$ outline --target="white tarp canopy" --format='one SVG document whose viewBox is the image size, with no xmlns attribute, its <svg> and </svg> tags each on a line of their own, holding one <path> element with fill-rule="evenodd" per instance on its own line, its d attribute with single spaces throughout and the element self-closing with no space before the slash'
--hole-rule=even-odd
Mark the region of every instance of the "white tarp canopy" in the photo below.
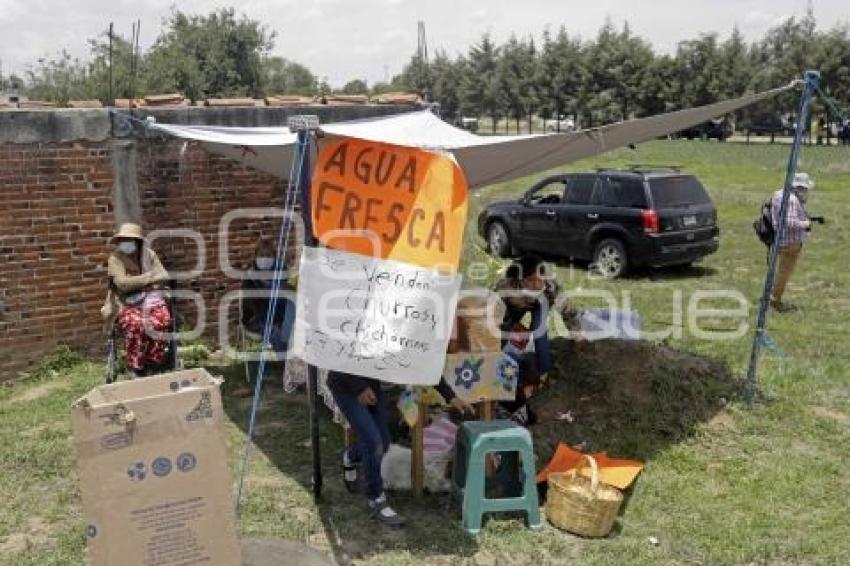
<svg viewBox="0 0 850 566">
<path fill-rule="evenodd" d="M 569 133 L 516 136 L 480 136 L 450 125 L 426 109 L 402 114 L 321 125 L 323 136 L 357 138 L 411 147 L 452 153 L 465 173 L 470 189 L 502 182 L 539 172 L 606 152 L 616 148 L 657 138 L 685 129 L 777 95 L 796 86 L 799 80 L 785 86 L 708 105 Z M 229 157 L 257 169 L 285 178 L 289 175 L 293 147 L 297 137 L 286 127 L 259 127 L 255 128 L 170 125 L 153 123 L 152 129 L 182 138 L 200 142 L 211 152 Z"/>
</svg>

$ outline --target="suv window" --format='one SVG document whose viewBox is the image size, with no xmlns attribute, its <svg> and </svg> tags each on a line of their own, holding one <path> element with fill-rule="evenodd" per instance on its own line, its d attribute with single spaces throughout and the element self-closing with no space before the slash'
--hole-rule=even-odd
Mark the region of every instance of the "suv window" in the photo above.
<svg viewBox="0 0 850 566">
<path fill-rule="evenodd" d="M 671 208 L 710 203 L 710 198 L 701 184 L 694 176 L 674 176 L 670 177 L 653 178 L 649 180 L 650 190 L 655 208 Z"/>
<path fill-rule="evenodd" d="M 587 205 L 591 203 L 592 195 L 596 180 L 596 176 L 586 175 L 581 175 L 570 178 L 564 202 L 569 204 L 582 205 Z"/>
<path fill-rule="evenodd" d="M 636 208 L 647 208 L 646 197 L 642 181 L 638 179 L 622 178 L 611 177 L 613 178 L 602 178 L 596 186 L 593 196 L 592 202 L 599 205 L 608 206 Z"/>
<path fill-rule="evenodd" d="M 557 179 L 549 182 L 534 190 L 529 196 L 530 201 L 534 204 L 560 204 L 564 196 L 566 181 L 563 179 Z"/>
</svg>

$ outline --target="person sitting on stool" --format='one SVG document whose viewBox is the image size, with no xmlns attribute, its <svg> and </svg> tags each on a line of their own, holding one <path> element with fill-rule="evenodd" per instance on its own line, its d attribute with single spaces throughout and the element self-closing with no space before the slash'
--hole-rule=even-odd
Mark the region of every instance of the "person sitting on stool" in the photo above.
<svg viewBox="0 0 850 566">
<path fill-rule="evenodd" d="M 261 236 L 257 243 L 255 257 L 252 268 L 257 276 L 243 279 L 242 290 L 250 292 L 262 292 L 262 296 L 242 296 L 242 325 L 249 332 L 262 335 L 265 327 L 268 311 L 272 304 L 271 294 L 277 254 L 273 242 L 268 238 Z M 275 352 L 287 352 L 294 322 L 295 304 L 289 299 L 280 295 L 274 298 L 275 309 L 270 338 L 270 343 Z M 294 288 L 287 282 L 289 261 L 283 261 L 280 289 L 281 294 L 292 292 Z"/>
<path fill-rule="evenodd" d="M 137 376 L 148 375 L 164 362 L 169 339 L 159 334 L 170 332 L 172 323 L 170 311 L 163 290 L 169 276 L 155 252 L 145 244 L 142 228 L 136 223 L 123 223 L 113 237 L 116 248 L 108 258 L 108 273 L 110 284 L 106 302 L 101 312 L 105 319 L 116 321 L 124 337 L 128 368 Z"/>
</svg>

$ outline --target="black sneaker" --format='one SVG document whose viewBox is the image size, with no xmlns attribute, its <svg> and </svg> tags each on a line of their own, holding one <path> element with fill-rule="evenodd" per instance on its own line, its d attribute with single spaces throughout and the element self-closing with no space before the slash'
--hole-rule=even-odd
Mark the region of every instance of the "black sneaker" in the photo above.
<svg viewBox="0 0 850 566">
<path fill-rule="evenodd" d="M 525 427 L 534 426 L 537 422 L 537 415 L 528 404 L 524 404 L 515 411 L 510 417 L 511 421 L 521 426 Z"/>
<path fill-rule="evenodd" d="M 403 527 L 406 523 L 406 519 L 391 508 L 388 504 L 385 494 L 381 494 L 377 499 L 368 501 L 368 504 L 370 517 L 388 526 L 396 528 Z"/>
<path fill-rule="evenodd" d="M 778 301 L 771 302 L 771 307 L 779 313 L 789 313 L 794 312 L 798 310 L 797 306 L 792 304 Z"/>
</svg>

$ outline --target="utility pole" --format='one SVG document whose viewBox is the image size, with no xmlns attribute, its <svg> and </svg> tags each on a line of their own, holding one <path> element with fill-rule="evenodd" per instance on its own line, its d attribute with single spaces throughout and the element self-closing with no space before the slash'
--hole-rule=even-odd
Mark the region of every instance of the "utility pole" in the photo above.
<svg viewBox="0 0 850 566">
<path fill-rule="evenodd" d="M 424 21 L 419 20 L 418 25 L 417 74 L 417 79 L 421 86 L 422 90 L 422 95 L 426 102 L 430 101 L 432 90 L 429 63 L 427 41 Z"/>
</svg>

